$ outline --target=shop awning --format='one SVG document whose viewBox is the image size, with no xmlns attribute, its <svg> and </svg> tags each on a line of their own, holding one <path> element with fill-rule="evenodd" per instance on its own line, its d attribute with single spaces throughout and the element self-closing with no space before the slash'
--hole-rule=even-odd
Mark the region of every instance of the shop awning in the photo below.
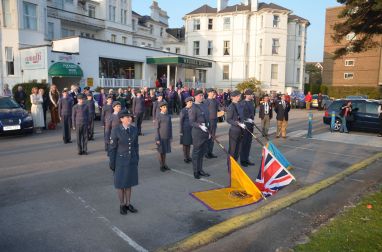
<svg viewBox="0 0 382 252">
<path fill-rule="evenodd" d="M 211 68 L 212 66 L 212 61 L 210 61 L 199 59 L 187 57 L 179 56 L 176 56 L 172 57 L 149 57 L 145 60 L 147 64 L 166 65 L 180 65 L 185 67 L 196 68 Z"/>
<path fill-rule="evenodd" d="M 72 63 L 62 62 L 55 62 L 49 69 L 48 74 L 49 76 L 58 77 L 83 77 L 83 72 L 81 68 L 77 65 Z"/>
</svg>

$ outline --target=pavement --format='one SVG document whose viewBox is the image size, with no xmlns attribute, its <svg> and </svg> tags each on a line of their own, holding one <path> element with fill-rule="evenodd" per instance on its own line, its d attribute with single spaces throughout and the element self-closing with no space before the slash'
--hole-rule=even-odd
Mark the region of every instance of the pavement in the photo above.
<svg viewBox="0 0 382 252">
<path fill-rule="evenodd" d="M 140 156 L 139 175 L 140 185 L 133 188 L 132 202 L 140 213 L 124 216 L 119 215 L 119 204 L 113 185 L 112 173 L 107 167 L 108 160 L 103 149 L 103 133 L 98 121 L 96 127 L 96 140 L 89 143 L 89 156 L 77 156 L 75 143 L 66 145 L 62 143 L 60 130 L 46 131 L 40 135 L 16 136 L 0 137 L 0 251 L 7 251 L 134 251 L 149 251 L 161 249 L 237 216 L 255 212 L 260 208 L 300 190 L 342 172 L 348 167 L 382 151 L 378 141 L 373 147 L 365 145 L 378 138 L 373 134 L 353 132 L 341 139 L 342 133 L 328 133 L 328 126 L 322 123 L 322 112 L 314 111 L 313 139 L 306 139 L 307 115 L 306 110 L 293 110 L 290 115 L 287 139 L 271 139 L 292 164 L 294 168 L 292 172 L 297 181 L 267 200 L 257 204 L 237 209 L 218 212 L 212 212 L 188 195 L 192 192 L 227 186 L 229 181 L 224 153 L 216 144 L 214 153 L 220 158 L 204 161 L 205 170 L 212 174 L 208 179 L 194 180 L 192 173 L 192 165 L 183 163 L 182 150 L 179 144 L 179 137 L 175 137 L 172 146 L 173 153 L 168 155 L 168 165 L 172 170 L 165 173 L 160 172 L 154 144 L 154 130 L 151 121 L 145 121 L 143 127 L 144 136 L 140 138 Z M 366 188 L 374 183 L 378 183 L 382 177 L 380 160 L 338 183 L 265 219 L 206 246 L 218 246 L 201 248 L 205 251 L 217 250 L 221 251 L 236 239 L 236 244 L 243 239 L 242 246 L 237 245 L 237 251 L 272 251 L 279 246 L 288 246 L 298 238 L 306 233 L 292 232 L 287 224 L 309 230 L 312 226 L 304 219 L 304 214 L 316 219 L 325 208 L 321 201 L 312 200 L 328 189 L 328 194 L 320 197 L 334 209 L 341 209 L 353 195 L 351 188 Z M 260 161 L 261 147 L 254 141 L 251 151 L 252 160 L 258 165 L 243 168 L 253 180 L 257 175 Z M 219 122 L 217 136 L 224 146 L 228 145 L 228 124 Z M 332 189 L 344 182 L 352 186 L 340 192 Z M 269 231 L 269 237 L 282 236 L 280 243 L 265 238 L 265 230 Z M 179 131 L 178 120 L 174 118 L 173 125 L 174 136 Z M 275 119 L 270 125 L 275 129 Z M 362 173 L 365 177 L 353 177 Z M 301 204 L 306 208 L 299 208 L 297 204 Z"/>
</svg>

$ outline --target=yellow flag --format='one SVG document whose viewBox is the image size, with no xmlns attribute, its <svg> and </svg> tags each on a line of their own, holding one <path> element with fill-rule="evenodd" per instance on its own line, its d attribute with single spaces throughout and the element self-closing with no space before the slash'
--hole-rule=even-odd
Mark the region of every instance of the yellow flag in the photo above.
<svg viewBox="0 0 382 252">
<path fill-rule="evenodd" d="M 210 209 L 216 211 L 224 210 L 234 208 L 240 207 L 255 203 L 264 197 L 260 191 L 248 176 L 241 168 L 238 164 L 233 157 L 230 157 L 230 186 L 225 188 L 209 190 L 207 191 L 195 192 L 190 194 L 200 201 Z"/>
</svg>

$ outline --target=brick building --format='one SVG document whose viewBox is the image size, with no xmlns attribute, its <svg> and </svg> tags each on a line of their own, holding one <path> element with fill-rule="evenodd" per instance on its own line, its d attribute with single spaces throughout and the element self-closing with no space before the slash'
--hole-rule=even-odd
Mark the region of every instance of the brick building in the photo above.
<svg viewBox="0 0 382 252">
<path fill-rule="evenodd" d="M 373 87 L 382 86 L 382 48 L 374 48 L 362 53 L 350 53 L 335 60 L 333 58 L 334 51 L 345 44 L 350 40 L 355 39 L 353 34 L 348 34 L 348 35 L 341 44 L 336 44 L 331 37 L 334 35 L 333 25 L 341 20 L 337 17 L 343 7 L 341 5 L 340 7 L 328 8 L 326 11 L 325 32 L 324 51 L 323 74 L 323 84 L 337 86 L 352 86 Z M 380 36 L 375 39 L 382 43 L 382 36 Z"/>
</svg>

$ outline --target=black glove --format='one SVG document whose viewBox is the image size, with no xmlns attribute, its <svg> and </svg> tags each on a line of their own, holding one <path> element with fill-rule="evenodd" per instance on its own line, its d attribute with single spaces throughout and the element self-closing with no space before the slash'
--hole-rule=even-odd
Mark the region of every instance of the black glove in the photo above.
<svg viewBox="0 0 382 252">
<path fill-rule="evenodd" d="M 109 168 L 114 172 L 115 172 L 115 166 L 110 163 L 109 164 Z"/>
</svg>

